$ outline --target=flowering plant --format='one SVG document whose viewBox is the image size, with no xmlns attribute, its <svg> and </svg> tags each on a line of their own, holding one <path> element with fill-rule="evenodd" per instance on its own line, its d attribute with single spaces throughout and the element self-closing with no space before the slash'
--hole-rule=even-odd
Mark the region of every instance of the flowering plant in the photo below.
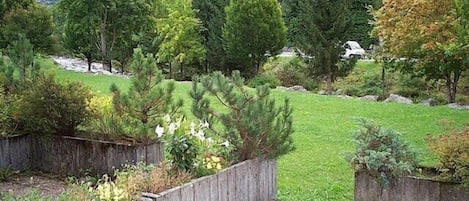
<svg viewBox="0 0 469 201">
<path fill-rule="evenodd" d="M 231 155 L 233 148 L 227 140 L 210 135 L 207 131 L 210 130 L 210 125 L 206 122 L 200 122 L 197 124 L 193 122 L 187 123 L 183 117 L 173 122 L 169 116 L 165 116 L 165 125 L 157 125 L 155 129 L 155 134 L 167 144 L 166 148 L 170 154 L 170 158 L 177 168 L 186 171 L 192 172 L 199 176 L 211 174 L 220 170 L 230 164 L 233 158 Z"/>
</svg>

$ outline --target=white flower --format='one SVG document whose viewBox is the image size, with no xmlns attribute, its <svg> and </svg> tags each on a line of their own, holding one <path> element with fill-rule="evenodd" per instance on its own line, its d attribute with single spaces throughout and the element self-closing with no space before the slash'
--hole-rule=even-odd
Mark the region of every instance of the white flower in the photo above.
<svg viewBox="0 0 469 201">
<path fill-rule="evenodd" d="M 178 124 L 172 123 L 169 124 L 168 133 L 170 134 L 174 134 L 175 130 L 178 128 L 177 125 Z"/>
<path fill-rule="evenodd" d="M 229 147 L 230 144 L 228 140 L 227 140 L 224 142 L 220 144 L 226 147 Z"/>
<path fill-rule="evenodd" d="M 164 128 L 159 125 L 157 125 L 157 127 L 155 129 L 155 133 L 156 133 L 158 138 L 161 138 L 163 136 L 164 132 Z"/>
<path fill-rule="evenodd" d="M 210 137 L 208 138 L 206 138 L 206 142 L 211 143 L 213 143 L 213 139 Z"/>
<path fill-rule="evenodd" d="M 209 124 L 206 120 L 205 122 L 201 124 L 201 128 L 209 128 L 210 125 Z"/>
<path fill-rule="evenodd" d="M 171 118 L 170 115 L 166 114 L 164 117 L 164 121 L 165 119 L 166 123 L 170 123 L 171 122 Z"/>
</svg>

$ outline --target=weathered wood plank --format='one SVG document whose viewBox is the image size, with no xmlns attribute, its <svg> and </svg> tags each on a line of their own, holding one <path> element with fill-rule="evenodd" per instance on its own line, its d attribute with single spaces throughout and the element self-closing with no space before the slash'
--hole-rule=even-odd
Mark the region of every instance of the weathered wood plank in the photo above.
<svg viewBox="0 0 469 201">
<path fill-rule="evenodd" d="M 195 194 L 194 190 L 194 186 L 193 182 L 186 184 L 182 186 L 181 187 L 181 200 L 188 201 L 194 201 Z"/>
<path fill-rule="evenodd" d="M 228 195 L 229 191 L 228 174 L 226 170 L 223 170 L 216 175 L 218 179 L 218 196 L 219 200 L 217 201 L 227 201 L 229 200 Z"/>
<path fill-rule="evenodd" d="M 219 193 L 218 176 L 216 175 L 209 177 L 210 189 L 210 201 L 219 201 Z"/>
<path fill-rule="evenodd" d="M 269 178 L 268 171 L 268 167 L 266 163 L 263 160 L 259 162 L 259 195 L 260 201 L 268 201 L 269 199 L 269 181 L 268 176 Z"/>
<path fill-rule="evenodd" d="M 236 198 L 237 189 L 235 188 L 239 187 L 236 185 L 236 177 L 235 166 L 232 166 L 226 170 L 227 172 L 227 177 L 228 195 L 228 199 L 225 201 L 237 201 L 237 196 Z"/>
<path fill-rule="evenodd" d="M 249 162 L 250 161 L 244 161 L 243 163 L 239 165 L 235 168 L 236 174 L 236 196 L 238 201 L 247 201 L 249 196 L 248 195 L 249 192 L 248 187 L 248 176 L 247 176 L 249 169 L 248 170 Z"/>
<path fill-rule="evenodd" d="M 194 201 L 209 201 L 210 199 L 210 182 L 209 178 L 210 176 L 206 177 L 203 177 L 193 182 L 194 188 Z"/>
</svg>

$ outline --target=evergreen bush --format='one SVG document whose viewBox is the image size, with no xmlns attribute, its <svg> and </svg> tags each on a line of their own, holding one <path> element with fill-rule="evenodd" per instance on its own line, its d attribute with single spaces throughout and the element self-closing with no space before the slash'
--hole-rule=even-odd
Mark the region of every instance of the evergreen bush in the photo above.
<svg viewBox="0 0 469 201">
<path fill-rule="evenodd" d="M 270 75 L 266 75 L 264 74 L 262 75 L 258 75 L 253 78 L 250 80 L 249 81 L 248 86 L 251 87 L 255 88 L 262 85 L 267 85 L 271 88 L 275 88 L 280 84 L 279 80 L 275 77 Z"/>
<path fill-rule="evenodd" d="M 387 187 L 398 179 L 401 175 L 410 174 L 415 168 L 416 160 L 416 156 L 414 152 L 410 150 L 409 146 L 401 140 L 400 133 L 377 125 L 371 121 L 363 119 L 360 119 L 360 123 L 362 128 L 357 131 L 355 135 L 356 150 L 355 153 L 346 155 L 346 159 L 355 171 L 365 172 L 372 177 L 383 187 Z"/>
<path fill-rule="evenodd" d="M 284 104 L 278 107 L 275 105 L 275 101 L 269 97 L 270 91 L 267 86 L 260 86 L 256 88 L 254 93 L 244 86 L 243 79 L 238 71 L 233 71 L 231 78 L 227 78 L 219 72 L 217 72 L 210 76 L 205 76 L 198 78 L 194 78 L 192 88 L 190 95 L 193 99 L 192 110 L 193 114 L 203 122 L 207 121 L 210 125 L 214 125 L 211 130 L 229 141 L 230 144 L 234 145 L 234 151 L 241 161 L 258 157 L 259 156 L 274 158 L 287 153 L 294 149 L 291 135 L 293 131 L 292 128 L 292 111 L 288 99 L 285 99 Z M 210 100 L 216 100 L 218 104 L 215 106 L 210 103 Z M 223 105 L 224 109 L 214 108 L 219 105 Z M 215 122 L 221 122 L 219 127 Z"/>
</svg>

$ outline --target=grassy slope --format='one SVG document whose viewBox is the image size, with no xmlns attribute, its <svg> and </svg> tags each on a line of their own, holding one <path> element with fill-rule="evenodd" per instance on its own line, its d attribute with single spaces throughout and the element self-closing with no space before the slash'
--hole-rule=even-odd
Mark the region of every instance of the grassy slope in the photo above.
<svg viewBox="0 0 469 201">
<path fill-rule="evenodd" d="M 277 99 L 290 98 L 294 109 L 294 138 L 297 149 L 293 152 L 279 159 L 278 164 L 279 197 L 281 201 L 334 200 L 353 200 L 353 173 L 343 158 L 344 153 L 353 151 L 353 131 L 356 127 L 354 118 L 363 117 L 375 120 L 379 124 L 392 128 L 401 132 L 403 136 L 418 152 L 422 164 L 427 165 L 436 163 L 435 157 L 428 154 L 424 139 L 427 134 L 436 134 L 445 132 L 445 127 L 440 126 L 440 122 L 454 122 L 454 127 L 460 127 L 465 123 L 469 123 L 469 112 L 451 109 L 444 106 L 432 107 L 417 105 L 405 105 L 389 103 L 377 103 L 354 100 L 346 100 L 339 98 L 292 92 L 275 91 L 271 94 Z M 126 79 L 102 75 L 93 75 L 60 70 L 55 70 L 58 78 L 64 80 L 82 81 L 101 95 L 109 94 L 109 87 L 111 83 L 115 83 L 122 88 L 128 88 L 130 82 Z M 190 111 L 190 100 L 187 94 L 190 89 L 190 83 L 178 83 L 175 95 L 184 99 L 186 113 Z"/>
</svg>

